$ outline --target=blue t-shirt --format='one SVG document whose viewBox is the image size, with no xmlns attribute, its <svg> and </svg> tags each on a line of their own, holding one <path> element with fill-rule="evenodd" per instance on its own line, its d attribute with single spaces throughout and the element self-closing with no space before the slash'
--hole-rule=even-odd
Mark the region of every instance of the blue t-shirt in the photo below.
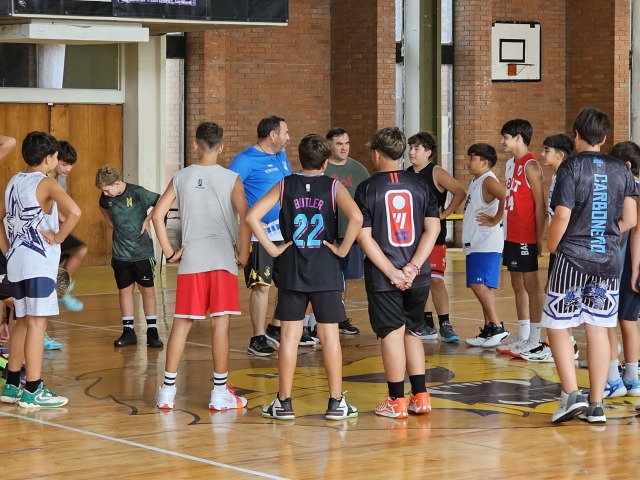
<svg viewBox="0 0 640 480">
<path fill-rule="evenodd" d="M 567 158 L 560 166 L 557 172 L 556 182 L 550 208 L 561 206 L 571 209 L 570 219 L 566 230 L 558 246 L 557 252 L 564 254 L 568 261 L 583 273 L 612 278 L 618 277 L 621 269 L 620 260 L 620 232 L 618 223 L 621 217 L 624 200 L 628 196 L 637 199 L 637 190 L 633 176 L 625 164 L 621 161 L 599 152 L 585 151 Z"/>
<path fill-rule="evenodd" d="M 254 203 L 268 192 L 273 186 L 281 181 L 286 176 L 291 175 L 291 170 L 285 151 L 272 155 L 258 149 L 254 146 L 250 146 L 235 157 L 230 164 L 229 169 L 237 173 L 243 183 L 248 204 L 251 208 Z M 278 202 L 262 219 L 262 223 L 269 224 L 278 220 L 280 207 Z"/>
</svg>

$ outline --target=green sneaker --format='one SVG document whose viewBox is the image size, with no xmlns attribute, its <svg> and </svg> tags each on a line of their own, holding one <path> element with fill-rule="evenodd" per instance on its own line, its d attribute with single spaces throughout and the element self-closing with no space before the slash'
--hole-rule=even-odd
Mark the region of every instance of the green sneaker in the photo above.
<svg viewBox="0 0 640 480">
<path fill-rule="evenodd" d="M 66 405 L 68 401 L 68 398 L 59 396 L 50 390 L 42 383 L 41 383 L 35 392 L 31 393 L 24 389 L 21 398 L 18 402 L 18 406 L 25 408 L 49 408 L 60 407 Z"/>
<path fill-rule="evenodd" d="M 13 404 L 17 403 L 22 397 L 23 393 L 23 389 L 21 386 L 17 387 L 9 384 L 5 384 L 3 388 L 1 398 L 0 396 L 0 401 L 4 403 L 8 403 Z"/>
</svg>

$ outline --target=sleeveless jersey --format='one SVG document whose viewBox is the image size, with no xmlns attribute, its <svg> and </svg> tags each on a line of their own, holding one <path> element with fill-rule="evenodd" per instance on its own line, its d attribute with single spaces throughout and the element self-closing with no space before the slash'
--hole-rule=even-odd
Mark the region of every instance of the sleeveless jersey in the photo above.
<svg viewBox="0 0 640 480">
<path fill-rule="evenodd" d="M 276 287 L 303 292 L 344 291 L 344 281 L 339 259 L 330 249 L 322 244 L 323 240 L 332 243 L 337 239 L 337 205 L 336 201 L 337 181 L 323 175 L 312 175 L 295 174 L 280 180 L 280 205 L 279 222 L 284 242 L 294 242 L 280 256 L 275 258 L 273 276 Z"/>
<path fill-rule="evenodd" d="M 441 211 L 444 209 L 446 203 L 448 192 L 445 190 L 441 192 L 436 186 L 434 180 L 434 171 L 437 166 L 436 164 L 429 162 L 423 169 L 418 172 L 417 173 L 412 165 L 406 170 L 408 171 L 416 173 L 422 177 L 427 183 L 431 192 L 435 197 L 437 201 L 438 210 Z M 446 220 L 442 218 L 440 232 L 436 240 L 435 245 L 446 245 Z"/>
<path fill-rule="evenodd" d="M 178 270 L 179 274 L 199 273 L 217 270 L 225 270 L 235 275 L 238 271 L 234 249 L 238 236 L 238 214 L 231 200 L 232 193 L 238 174 L 218 165 L 199 165 L 195 164 L 178 171 L 172 179 L 179 210 L 182 227 L 182 245 L 187 245 L 182 255 Z"/>
<path fill-rule="evenodd" d="M 59 244 L 49 245 L 39 232 L 44 230 L 59 231 L 59 223 L 57 205 L 53 201 L 50 213 L 43 212 L 36 196 L 36 189 L 41 180 L 48 178 L 43 174 L 38 172 L 18 173 L 9 181 L 5 193 L 5 203 L 7 214 L 7 224 L 10 247 L 7 253 L 7 268 L 9 281 L 16 282 L 31 278 L 44 277 L 56 280 L 61 248 Z"/>
<path fill-rule="evenodd" d="M 531 189 L 526 177 L 525 171 L 527 164 L 531 161 L 537 161 L 535 155 L 529 153 L 524 156 L 516 160 L 507 162 L 506 175 L 505 223 L 504 221 L 506 240 L 510 242 L 526 244 L 532 244 L 537 242 L 536 232 L 535 209 L 535 205 Z"/>
<path fill-rule="evenodd" d="M 356 191 L 355 200 L 363 215 L 363 228 L 371 228 L 371 235 L 385 255 L 396 268 L 401 269 L 412 259 L 424 230 L 425 217 L 439 217 L 436 200 L 424 179 L 413 173 L 401 171 L 380 172 L 361 183 Z M 367 292 L 392 291 L 396 289 L 390 282 L 387 276 L 368 259 L 364 259 L 365 287 Z M 422 287 L 430 285 L 430 266 L 428 260 L 422 265 L 418 265 L 421 273 L 414 279 L 413 287 Z"/>
<path fill-rule="evenodd" d="M 488 204 L 484 201 L 483 194 L 483 184 L 486 179 L 490 177 L 497 180 L 496 176 L 491 170 L 481 176 L 472 180 L 469 189 L 464 209 L 463 222 L 462 242 L 465 255 L 478 252 L 495 252 L 502 253 L 504 244 L 504 238 L 501 225 L 497 225 L 492 227 L 479 225 L 475 217 L 482 212 L 490 216 L 495 216 L 498 210 L 499 200 L 495 199 Z"/>
</svg>

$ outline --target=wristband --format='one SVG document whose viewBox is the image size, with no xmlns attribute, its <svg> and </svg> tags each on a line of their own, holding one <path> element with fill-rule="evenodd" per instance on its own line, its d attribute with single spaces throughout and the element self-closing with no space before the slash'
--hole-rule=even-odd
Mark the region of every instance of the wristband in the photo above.
<svg viewBox="0 0 640 480">
<path fill-rule="evenodd" d="M 175 255 L 176 253 L 175 249 L 173 253 L 173 254 L 165 259 L 168 260 L 166 261 L 170 261 Z"/>
<path fill-rule="evenodd" d="M 409 261 L 406 265 L 410 267 L 416 274 L 417 275 L 421 274 L 420 273 L 420 268 L 416 266 L 416 265 L 410 262 Z"/>
</svg>

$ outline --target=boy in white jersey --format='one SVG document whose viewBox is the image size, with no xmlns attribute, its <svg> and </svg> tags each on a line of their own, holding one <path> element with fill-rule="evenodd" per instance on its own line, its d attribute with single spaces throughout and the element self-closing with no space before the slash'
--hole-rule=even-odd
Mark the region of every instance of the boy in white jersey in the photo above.
<svg viewBox="0 0 640 480">
<path fill-rule="evenodd" d="M 547 217 L 550 225 L 553 216 L 553 211 L 550 206 L 556 180 L 556 173 L 562 161 L 573 153 L 574 148 L 574 142 L 570 137 L 565 134 L 557 134 L 546 137 L 543 143 L 543 149 L 540 158 L 540 163 L 551 168 L 553 172 L 548 197 Z M 528 361 L 553 363 L 553 358 L 551 350 L 547 341 L 541 343 L 538 347 L 528 351 L 520 353 L 520 357 Z M 546 293 L 548 284 L 548 280 L 555 262 L 555 254 L 550 253 L 549 259 L 547 281 L 544 289 Z M 572 336 L 572 340 L 574 347 L 574 358 L 577 359 L 579 355 L 577 344 Z"/>
<path fill-rule="evenodd" d="M 10 340 L 11 355 L 9 359 L 7 381 L 0 400 L 6 403 L 17 403 L 22 407 L 57 407 L 65 405 L 69 399 L 57 395 L 44 386 L 41 379 L 44 339 L 48 317 L 59 313 L 55 288 L 60 252 L 60 244 L 71 232 L 79 220 L 81 212 L 78 206 L 57 182 L 47 176 L 57 165 L 58 141 L 50 135 L 42 132 L 30 132 L 22 143 L 22 155 L 28 166 L 27 170 L 14 176 L 7 186 L 4 197 L 0 201 L 0 219 L 7 218 L 8 240 L 4 228 L 0 229 L 0 248 L 6 253 L 8 277 L 14 284 L 14 305 L 17 322 Z M 24 358 L 26 362 L 26 382 L 24 391 L 20 385 L 20 369 Z M 58 222 L 58 207 L 65 216 L 66 220 L 61 226 Z"/>
<path fill-rule="evenodd" d="M 212 347 L 214 388 L 211 392 L 209 408 L 216 411 L 245 408 L 247 399 L 237 396 L 227 382 L 229 358 L 229 336 L 230 314 L 240 315 L 237 271 L 246 265 L 249 255 L 250 232 L 245 220 L 247 210 L 243 184 L 238 174 L 217 165 L 218 155 L 223 151 L 223 129 L 215 123 L 209 122 L 198 125 L 193 146 L 199 160 L 176 173 L 152 212 L 152 219 L 159 243 L 168 262 L 181 261 L 178 272 L 174 321 L 168 341 L 164 382 L 158 393 L 157 406 L 162 409 L 172 409 L 175 403 L 177 370 L 184 351 L 187 338 L 195 320 L 205 320 L 208 310 L 212 331 Z M 169 208 L 177 200 L 183 225 L 181 249 L 176 250 L 170 245 L 164 220 Z M 238 242 L 238 217 L 240 222 L 240 237 Z"/>
<path fill-rule="evenodd" d="M 481 304 L 484 317 L 484 325 L 478 336 L 466 340 L 466 345 L 487 348 L 495 347 L 510 334 L 499 320 L 495 300 L 494 290 L 498 287 L 501 255 L 504 239 L 501 223 L 504 211 L 505 189 L 498 181 L 492 170 L 497 161 L 497 155 L 494 147 L 483 142 L 469 146 L 467 154 L 467 168 L 473 176 L 469 189 L 464 209 L 462 242 L 466 260 L 467 283 Z"/>
</svg>

